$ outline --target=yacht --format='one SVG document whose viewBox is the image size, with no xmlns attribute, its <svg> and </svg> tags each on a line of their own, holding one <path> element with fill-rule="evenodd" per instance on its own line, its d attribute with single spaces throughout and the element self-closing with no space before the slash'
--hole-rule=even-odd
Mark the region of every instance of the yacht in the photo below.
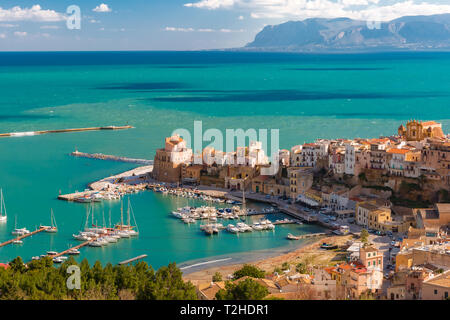
<svg viewBox="0 0 450 320">
<path fill-rule="evenodd" d="M 231 233 L 238 233 L 239 231 L 239 229 L 234 226 L 235 225 L 229 224 L 227 227 L 227 231 L 229 231 Z"/>
<path fill-rule="evenodd" d="M 64 258 L 63 260 L 61 257 L 57 257 L 53 259 L 53 262 L 59 264 L 64 262 Z"/>
<path fill-rule="evenodd" d="M 257 231 L 261 231 L 265 229 L 264 228 L 259 222 L 257 222 L 253 224 L 252 227 L 253 229 Z"/>
<path fill-rule="evenodd" d="M 11 232 L 13 235 L 17 235 L 21 236 L 27 234 L 28 234 L 31 232 L 25 228 L 16 228 Z"/>
<path fill-rule="evenodd" d="M 77 240 L 83 241 L 87 241 L 92 240 L 92 237 L 89 236 L 85 233 L 81 232 L 78 234 L 73 234 L 73 238 Z"/>
<path fill-rule="evenodd" d="M 52 208 L 51 210 L 51 226 L 47 227 L 45 227 L 45 232 L 50 233 L 56 233 L 57 231 L 56 221 L 54 217 L 53 210 Z"/>
<path fill-rule="evenodd" d="M 67 252 L 67 254 L 72 255 L 79 255 L 80 253 L 80 251 L 76 249 L 71 249 L 71 250 Z"/>
</svg>

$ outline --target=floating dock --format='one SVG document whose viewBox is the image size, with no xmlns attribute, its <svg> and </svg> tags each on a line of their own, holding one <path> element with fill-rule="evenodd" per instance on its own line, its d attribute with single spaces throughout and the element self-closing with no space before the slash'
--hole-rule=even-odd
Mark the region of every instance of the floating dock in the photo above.
<svg viewBox="0 0 450 320">
<path fill-rule="evenodd" d="M 46 130 L 38 131 L 20 132 L 2 133 L 1 132 L 0 137 L 15 137 L 30 136 L 46 134 L 53 133 L 63 133 L 78 132 L 89 131 L 112 130 L 121 130 L 134 128 L 134 127 L 127 125 L 123 126 L 109 126 L 99 127 L 77 128 L 68 129 Z"/>
<path fill-rule="evenodd" d="M 52 259 L 55 258 L 62 256 L 72 250 L 76 250 L 83 247 L 87 246 L 90 242 L 94 241 L 96 239 L 91 239 L 93 240 L 86 241 L 82 243 L 81 244 L 74 247 L 72 247 L 55 255 L 48 256 L 51 257 Z"/>
<path fill-rule="evenodd" d="M 138 256 L 130 259 L 119 262 L 118 265 L 121 265 L 128 264 L 137 260 L 139 260 L 143 259 L 147 257 L 147 254 L 143 254 L 143 255 Z"/>
<path fill-rule="evenodd" d="M 45 231 L 48 227 L 40 227 L 40 228 L 34 231 L 27 234 L 25 234 L 16 238 L 12 239 L 2 243 L 0 243 L 0 247 L 2 247 L 10 244 L 14 242 L 14 241 L 21 240 L 28 237 L 32 236 L 41 232 Z"/>
</svg>

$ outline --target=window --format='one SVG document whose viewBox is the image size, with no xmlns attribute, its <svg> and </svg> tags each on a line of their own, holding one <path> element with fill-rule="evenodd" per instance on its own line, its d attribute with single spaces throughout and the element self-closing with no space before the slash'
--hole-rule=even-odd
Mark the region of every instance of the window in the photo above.
<svg viewBox="0 0 450 320">
<path fill-rule="evenodd" d="M 434 290 L 434 294 L 437 295 L 438 291 L 436 290 Z"/>
</svg>

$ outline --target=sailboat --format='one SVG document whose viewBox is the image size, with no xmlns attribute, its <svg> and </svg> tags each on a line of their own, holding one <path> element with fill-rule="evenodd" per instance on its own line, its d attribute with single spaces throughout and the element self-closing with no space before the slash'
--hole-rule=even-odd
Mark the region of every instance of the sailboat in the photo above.
<svg viewBox="0 0 450 320">
<path fill-rule="evenodd" d="M 6 222 L 7 220 L 7 216 L 5 204 L 3 194 L 2 189 L 0 189 L 0 195 L 1 199 L 0 200 L 0 222 Z"/>
<path fill-rule="evenodd" d="M 120 236 L 123 237 L 137 236 L 139 234 L 134 214 L 133 209 L 132 210 L 130 199 L 128 198 L 127 219 L 127 225 L 124 224 L 123 217 L 123 203 L 121 206 L 121 224 L 115 226 L 115 229 L 117 229 Z M 133 216 L 133 221 L 134 219 L 135 226 L 131 226 L 131 215 Z"/>
<path fill-rule="evenodd" d="M 55 218 L 53 213 L 53 209 L 51 209 L 51 225 L 50 227 L 46 227 L 46 228 L 45 232 L 50 233 L 56 233 L 57 231 L 57 227 Z"/>
<path fill-rule="evenodd" d="M 25 228 L 17 228 L 17 216 L 15 216 L 15 228 L 12 232 L 13 235 L 17 235 L 21 236 L 27 234 L 28 234 L 31 232 Z"/>
</svg>

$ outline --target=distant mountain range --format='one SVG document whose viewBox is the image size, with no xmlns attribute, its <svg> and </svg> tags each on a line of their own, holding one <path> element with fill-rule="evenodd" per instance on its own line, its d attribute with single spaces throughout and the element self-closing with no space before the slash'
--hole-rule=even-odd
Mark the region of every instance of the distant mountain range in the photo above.
<svg viewBox="0 0 450 320">
<path fill-rule="evenodd" d="M 253 41 L 239 50 L 252 51 L 335 52 L 360 52 L 390 50 L 437 50 L 450 51 L 450 14 L 426 16 L 406 16 L 388 22 L 378 23 L 370 23 L 344 18 L 331 19 L 315 18 L 302 21 L 291 21 L 277 25 L 265 27 L 262 31 L 258 33 Z"/>
</svg>

